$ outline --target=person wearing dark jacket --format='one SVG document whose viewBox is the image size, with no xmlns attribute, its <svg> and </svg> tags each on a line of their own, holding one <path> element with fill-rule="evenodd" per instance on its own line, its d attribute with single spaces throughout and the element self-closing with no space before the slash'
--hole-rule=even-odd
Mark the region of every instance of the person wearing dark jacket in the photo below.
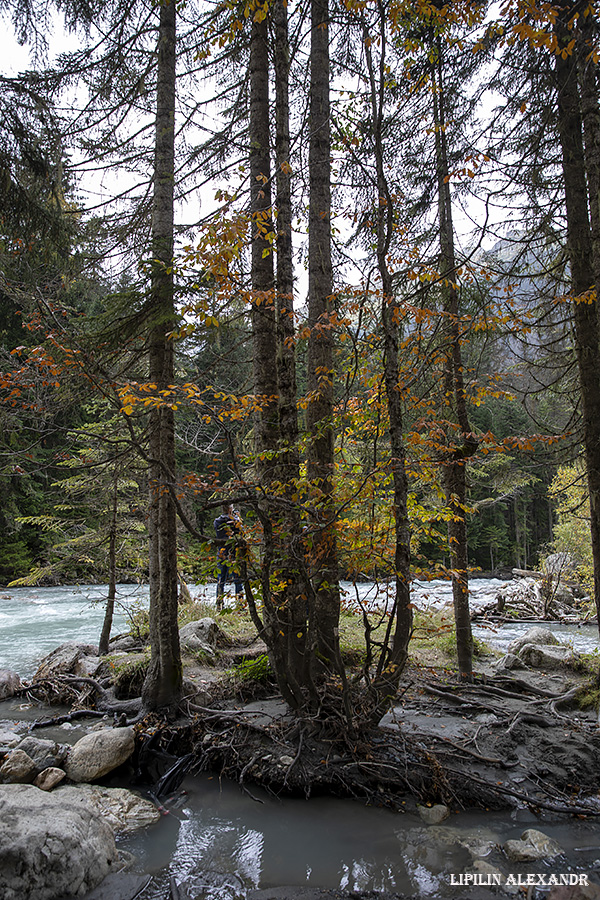
<svg viewBox="0 0 600 900">
<path fill-rule="evenodd" d="M 238 558 L 238 550 L 241 544 L 241 517 L 231 504 L 223 503 L 222 512 L 214 521 L 219 569 L 216 594 L 216 605 L 218 610 L 223 609 L 224 601 L 225 586 L 230 576 L 234 583 L 237 604 L 241 605 L 243 601 L 243 587 Z"/>
</svg>

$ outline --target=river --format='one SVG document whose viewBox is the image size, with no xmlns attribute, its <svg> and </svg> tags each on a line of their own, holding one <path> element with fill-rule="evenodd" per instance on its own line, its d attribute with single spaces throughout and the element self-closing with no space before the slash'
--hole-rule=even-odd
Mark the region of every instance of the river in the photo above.
<svg viewBox="0 0 600 900">
<path fill-rule="evenodd" d="M 394 891 L 425 898 L 470 896 L 468 890 L 451 882 L 472 863 L 466 844 L 489 841 L 494 845 L 519 836 L 526 827 L 539 828 L 559 842 L 566 854 L 553 862 L 527 866 L 508 862 L 499 849 L 492 849 L 485 860 L 508 873 L 586 873 L 593 881 L 600 881 L 600 822 L 537 817 L 524 808 L 508 813 L 461 812 L 450 817 L 442 826 L 426 827 L 409 803 L 405 815 L 327 797 L 304 799 L 278 798 L 252 787 L 251 796 L 235 785 L 207 775 L 186 779 L 180 791 L 164 803 L 168 812 L 155 827 L 122 840 L 119 845 L 136 856 L 135 870 L 153 873 L 153 883 L 143 892 L 142 900 L 163 900 L 167 895 L 169 876 L 183 877 L 196 868 L 234 874 L 247 889 L 289 885 L 356 890 Z M 100 632 L 106 588 L 101 586 L 3 589 L 0 593 L 0 668 L 13 668 L 24 677 L 32 675 L 40 658 L 66 640 L 96 644 Z M 124 630 L 136 605 L 147 603 L 147 588 L 121 585 L 114 631 Z M 452 598 L 447 582 L 419 582 L 414 585 L 413 598 L 416 606 L 442 606 Z M 597 629 L 553 625 L 580 650 L 589 651 L 598 646 Z M 515 623 L 491 631 L 477 627 L 475 633 L 501 648 L 531 625 Z M 503 582 L 475 579 L 471 585 L 473 606 L 488 602 Z M 0 704 L 0 719 L 31 719 L 36 710 L 18 708 L 24 704 L 8 701 Z M 381 603 L 382 595 L 374 585 L 360 585 L 359 600 L 365 603 Z M 51 736 L 70 743 L 81 733 L 79 728 L 62 727 Z M 209 601 L 214 598 L 214 586 L 191 589 Z M 348 605 L 357 600 L 352 585 L 344 585 Z"/>
</svg>

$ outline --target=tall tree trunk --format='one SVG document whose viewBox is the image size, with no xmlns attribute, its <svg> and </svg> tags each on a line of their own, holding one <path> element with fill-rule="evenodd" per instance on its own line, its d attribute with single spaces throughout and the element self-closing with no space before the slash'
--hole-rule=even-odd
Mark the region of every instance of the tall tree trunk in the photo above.
<svg viewBox="0 0 600 900">
<path fill-rule="evenodd" d="M 175 502 L 172 493 L 175 488 L 175 439 L 173 410 L 163 404 L 150 413 L 149 518 L 150 637 L 151 659 L 142 694 L 144 706 L 152 710 L 174 707 L 181 694 L 182 674 L 177 617 L 177 523 Z M 149 374 L 151 383 L 156 385 L 157 397 L 174 382 L 174 347 L 170 335 L 175 323 L 174 292 L 173 288 L 174 156 L 176 75 L 176 6 L 174 0 L 166 0 L 159 7 L 159 25 L 154 187 L 152 218 L 152 260 L 149 353 Z"/>
<path fill-rule="evenodd" d="M 277 370 L 279 397 L 279 427 L 280 433 L 279 476 L 284 503 L 278 520 L 284 602 L 288 615 L 288 665 L 298 684 L 306 685 L 308 677 L 306 646 L 307 617 L 306 610 L 308 593 L 299 508 L 296 501 L 300 471 L 298 440 L 297 391 L 295 346 L 291 179 L 289 119 L 289 49 L 287 0 L 275 0 L 272 11 L 275 39 L 274 53 L 275 99 L 276 223 L 277 268 L 276 273 L 277 297 Z"/>
<path fill-rule="evenodd" d="M 254 390 L 259 402 L 255 423 L 257 484 L 261 493 L 258 506 L 263 528 L 264 551 L 262 561 L 262 591 L 265 633 L 279 687 L 285 700 L 294 707 L 302 705 L 303 695 L 289 657 L 290 629 L 290 611 L 285 590 L 273 589 L 273 582 L 281 583 L 281 528 L 278 519 L 278 499 L 275 495 L 280 473 L 280 414 L 278 372 L 278 323 L 273 258 L 275 246 L 271 194 L 269 81 L 269 65 L 267 19 L 256 16 L 251 26 L 250 67 L 250 151 L 252 238 L 252 316 Z"/>
<path fill-rule="evenodd" d="M 583 142 L 583 128 L 576 56 L 569 54 L 564 58 L 560 54 L 556 56 L 555 70 L 557 97 L 558 127 L 562 153 L 562 163 L 567 219 L 567 241 L 570 264 L 574 331 L 580 383 L 585 452 L 590 503 L 591 531 L 596 609 L 600 610 L 600 334 L 598 320 L 598 302 L 595 291 L 600 281 L 600 265 L 594 266 L 592 231 L 588 209 L 588 177 L 591 196 L 592 223 L 595 242 L 600 241 L 598 159 L 597 80 L 584 72 L 583 89 L 586 131 L 586 154 Z M 556 27 L 559 46 L 567 46 L 573 35 L 559 19 Z M 565 10 L 562 17 L 570 15 L 569 10 Z"/>
<path fill-rule="evenodd" d="M 395 596 L 386 636 L 372 688 L 374 699 L 373 719 L 377 722 L 397 690 L 400 677 L 407 661 L 413 621 L 410 593 L 410 531 L 408 515 L 408 482 L 406 472 L 403 432 L 403 415 L 398 356 L 400 317 L 387 260 L 394 231 L 394 205 L 385 173 L 385 150 L 383 138 L 385 85 L 386 21 L 381 3 L 379 9 L 380 38 L 379 43 L 379 71 L 376 75 L 371 48 L 372 37 L 365 23 L 363 31 L 365 51 L 370 86 L 377 187 L 377 259 L 382 288 L 382 320 L 384 343 L 384 376 L 389 422 L 390 447 L 394 497 L 395 548 L 394 552 Z"/>
<path fill-rule="evenodd" d="M 307 418 L 309 432 L 308 467 L 315 518 L 312 528 L 310 555 L 314 589 L 309 600 L 309 641 L 312 665 L 316 674 L 339 667 L 339 619 L 340 605 L 333 491 L 334 461 L 333 400 L 333 354 L 334 330 L 332 325 L 333 301 L 333 277 L 331 253 L 331 154 L 329 76 L 329 21 L 328 0 L 311 0 L 309 187 L 309 276 L 308 321 L 310 332 L 308 347 L 308 383 L 309 399 Z"/>
<path fill-rule="evenodd" d="M 118 515 L 118 476 L 116 468 L 113 483 L 113 492 L 111 518 L 109 529 L 109 578 L 108 593 L 105 612 L 98 650 L 99 656 L 108 655 L 110 635 L 112 627 L 116 594 L 116 569 L 117 565 L 116 556 L 117 527 Z"/>
<path fill-rule="evenodd" d="M 449 440 L 455 445 L 450 447 L 443 463 L 446 500 L 451 515 L 448 528 L 459 675 L 461 680 L 472 681 L 472 657 L 473 645 L 469 606 L 467 530 L 466 523 L 467 483 L 466 474 L 466 460 L 476 452 L 478 444 L 471 431 L 468 416 L 463 371 L 459 310 L 459 293 L 455 283 L 457 268 L 455 252 L 450 190 L 443 74 L 443 48 L 439 35 L 436 41 L 436 63 L 432 71 L 434 84 L 433 99 L 438 195 L 438 215 L 440 242 L 440 280 L 442 284 L 445 322 L 445 366 L 444 379 L 445 401 L 457 420 L 462 440 L 461 446 L 456 446 L 452 435 Z"/>
</svg>

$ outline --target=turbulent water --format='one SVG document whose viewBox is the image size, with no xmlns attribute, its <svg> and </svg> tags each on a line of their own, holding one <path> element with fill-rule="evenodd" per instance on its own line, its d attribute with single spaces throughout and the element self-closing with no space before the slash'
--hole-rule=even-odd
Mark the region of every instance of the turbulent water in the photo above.
<svg viewBox="0 0 600 900">
<path fill-rule="evenodd" d="M 62 643 L 72 641 L 88 644 L 98 644 L 104 616 L 104 602 L 107 596 L 107 586 L 68 586 L 64 587 L 25 587 L 0 589 L 0 668 L 10 668 L 16 671 L 23 677 L 31 676 L 42 658 Z M 134 585 L 119 585 L 115 612 L 113 634 L 127 629 L 130 616 L 138 604 L 147 604 L 147 587 Z"/>
<path fill-rule="evenodd" d="M 566 854 L 553 864 L 537 863 L 527 868 L 507 861 L 500 851 L 493 849 L 485 861 L 511 872 L 563 873 L 578 870 L 600 881 L 600 822 L 541 821 L 524 809 L 505 815 L 475 812 L 455 814 L 441 826 L 426 828 L 413 809 L 403 815 L 331 798 L 278 799 L 253 787 L 248 795 L 237 786 L 208 775 L 185 780 L 183 790 L 164 802 L 168 812 L 155 827 L 123 840 L 120 846 L 137 856 L 136 869 L 155 874 L 152 886 L 143 893 L 144 900 L 162 900 L 167 894 L 169 877 L 185 878 L 192 869 L 211 870 L 238 876 L 247 888 L 292 885 L 355 890 L 395 891 L 422 897 L 468 897 L 468 889 L 452 886 L 451 875 L 464 872 L 472 860 L 464 844 L 475 840 L 496 843 L 519 836 L 526 827 L 536 827 L 557 839 Z M 106 589 L 103 585 L 74 587 L 5 589 L 0 592 L 0 668 L 14 668 L 23 678 L 33 674 L 40 658 L 66 640 L 97 644 L 102 622 Z M 147 589 L 142 586 L 120 586 L 113 633 L 125 630 L 136 605 L 147 603 Z M 416 606 L 439 608 L 451 602 L 451 588 L 448 582 L 415 582 L 412 597 Z M 363 584 L 357 587 L 344 583 L 345 605 L 385 605 L 387 585 Z M 580 650 L 590 651 L 599 645 L 596 627 L 549 626 Z M 498 629 L 474 628 L 475 634 L 502 649 L 531 625 L 527 623 L 511 623 Z M 471 601 L 474 608 L 493 599 L 503 581 L 476 579 L 471 582 Z M 0 704 L 0 719 L 30 718 L 36 713 L 10 701 Z M 49 736 L 71 742 L 80 732 L 65 726 Z M 212 603 L 214 586 L 192 587 L 192 594 Z"/>
<path fill-rule="evenodd" d="M 107 586 L 85 586 L 13 588 L 0 589 L 0 668 L 11 668 L 25 678 L 32 675 L 42 657 L 65 641 L 98 644 L 104 613 L 104 601 L 107 595 Z M 126 630 L 137 607 L 147 605 L 148 591 L 145 585 L 119 585 L 118 589 L 113 634 Z M 341 583 L 345 605 L 350 608 L 384 606 L 391 586 L 386 583 L 362 583 L 355 586 L 348 582 Z M 436 580 L 429 582 L 415 581 L 412 587 L 412 599 L 417 607 L 437 609 L 453 602 L 450 582 Z M 549 623 L 545 627 L 551 628 L 564 640 L 569 640 L 580 652 L 590 652 L 599 646 L 597 626 L 578 627 Z M 512 622 L 497 628 L 473 627 L 474 634 L 502 650 L 517 636 L 531 626 L 526 623 Z M 499 588 L 507 583 L 496 579 L 472 579 L 470 583 L 470 601 L 473 610 L 494 599 Z M 191 586 L 192 595 L 210 603 L 215 601 L 215 585 Z"/>
</svg>

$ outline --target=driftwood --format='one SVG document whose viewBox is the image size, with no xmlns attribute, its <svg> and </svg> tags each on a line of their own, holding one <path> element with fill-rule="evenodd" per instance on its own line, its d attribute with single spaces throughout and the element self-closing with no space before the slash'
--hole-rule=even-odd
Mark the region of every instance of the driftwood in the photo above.
<svg viewBox="0 0 600 900">
<path fill-rule="evenodd" d="M 66 674 L 56 674 L 52 676 L 36 680 L 23 686 L 21 693 L 33 700 L 47 700 L 51 698 L 65 700 L 73 704 L 86 704 L 85 708 L 73 710 L 68 714 L 41 721 L 33 726 L 39 728 L 87 716 L 101 717 L 107 714 L 123 717 L 123 724 L 132 724 L 142 716 L 142 703 L 141 698 L 126 700 L 117 700 L 111 691 L 91 677 Z M 88 692 L 76 691 L 79 684 L 89 688 Z M 61 686 L 69 689 L 67 699 L 61 690 Z M 91 698 L 94 709 L 89 708 Z"/>
</svg>

